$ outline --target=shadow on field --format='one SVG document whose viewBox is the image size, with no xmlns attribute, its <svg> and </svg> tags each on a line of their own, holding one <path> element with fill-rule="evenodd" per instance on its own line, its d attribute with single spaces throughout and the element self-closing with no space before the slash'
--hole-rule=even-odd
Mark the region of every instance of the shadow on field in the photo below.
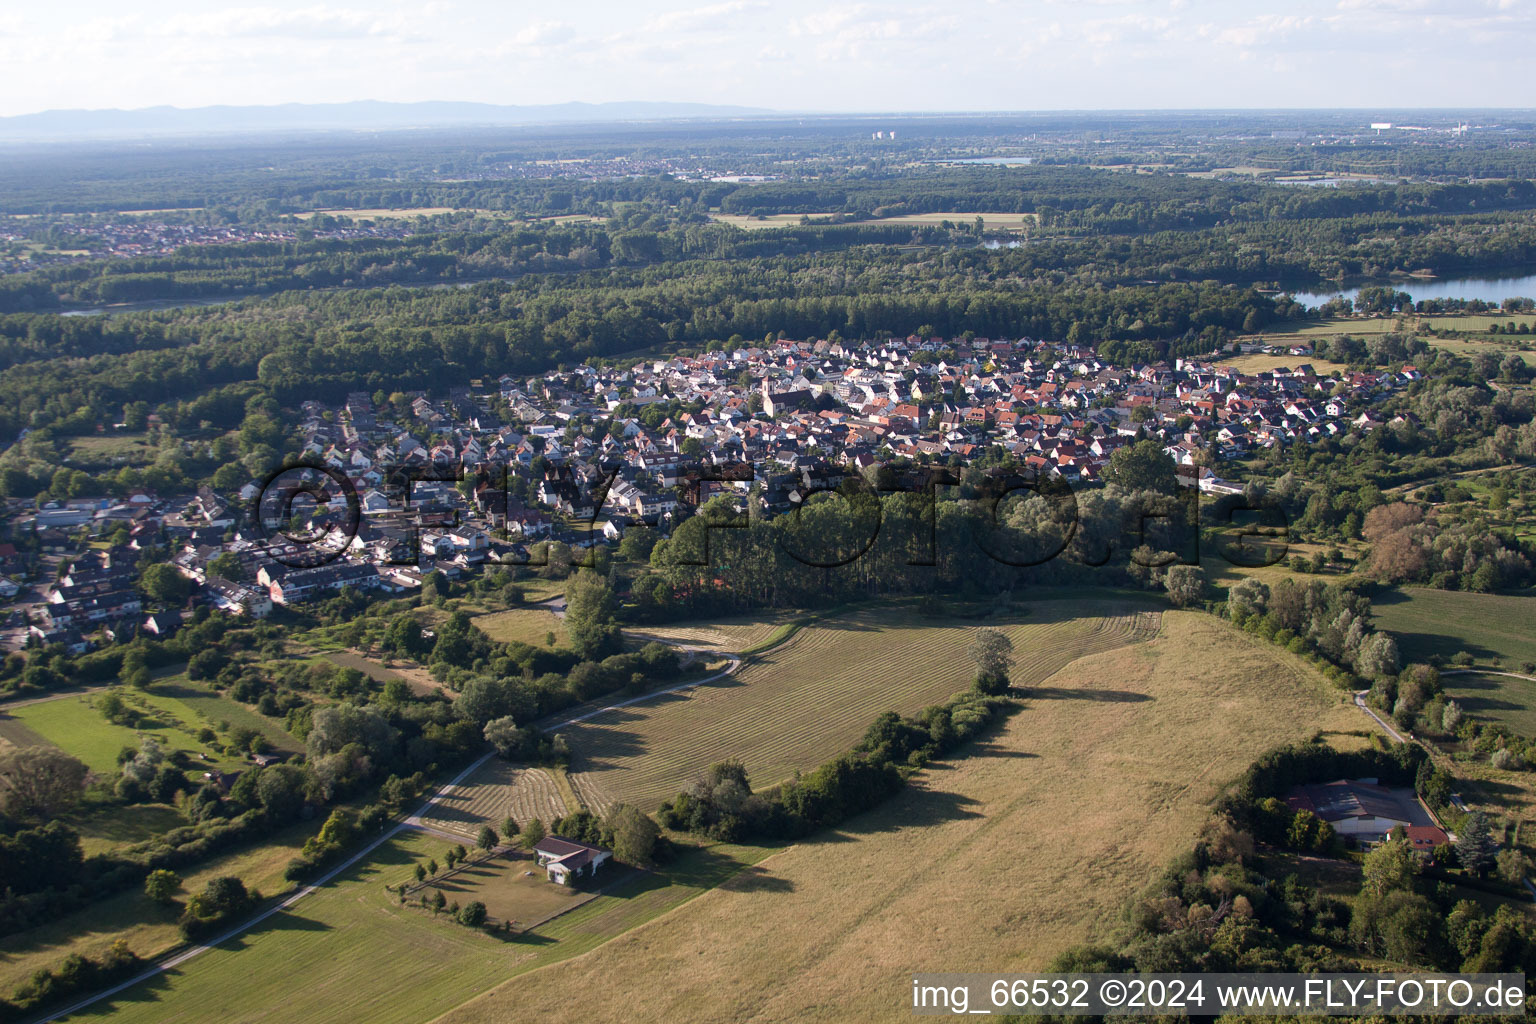
<svg viewBox="0 0 1536 1024">
<path fill-rule="evenodd" d="M 784 893 L 795 891 L 795 885 L 791 880 L 774 875 L 759 865 L 752 865 L 745 868 L 718 887 L 724 891 L 751 893 L 755 892 Z"/>
<path fill-rule="evenodd" d="M 1497 780 L 1477 779 L 1476 788 L 1484 793 L 1505 801 L 1513 801 L 1513 798 L 1526 792 L 1522 787 Z"/>
<path fill-rule="evenodd" d="M 877 808 L 856 817 L 841 827 L 820 834 L 825 842 L 846 842 L 860 836 L 900 831 L 909 828 L 921 828 L 959 820 L 983 817 L 979 811 L 971 808 L 979 806 L 979 801 L 956 792 L 920 787 L 910 787 L 903 791 L 899 818 L 894 816 L 891 809 Z"/>
<path fill-rule="evenodd" d="M 70 1018 L 90 1019 L 111 1017 L 117 1009 L 138 1004 L 148 1004 L 161 1002 L 161 991 L 171 988 L 171 979 L 181 974 L 180 969 L 173 969 L 156 974 L 122 993 L 100 1001 L 85 1009 Z"/>
<path fill-rule="evenodd" d="M 966 756 L 981 757 L 999 759 L 1034 759 L 1041 756 L 1035 753 L 1003 747 L 995 743 L 987 741 L 974 741 L 970 747 Z M 927 767 L 933 767 L 940 762 L 931 762 Z"/>
<path fill-rule="evenodd" d="M 580 736 L 572 736 L 573 755 L 567 771 L 574 772 L 595 772 L 625 767 L 612 760 L 637 757 L 645 753 L 648 746 L 638 733 L 626 730 L 606 730 L 584 743 Z M 593 747 L 598 749 L 598 756 L 594 756 Z"/>
<path fill-rule="evenodd" d="M 1104 689 L 1052 687 L 1033 687 L 1025 689 L 1025 694 L 1028 699 L 1043 699 L 1084 700 L 1097 702 L 1118 703 L 1141 703 L 1155 700 L 1149 695 L 1131 691 Z"/>
</svg>

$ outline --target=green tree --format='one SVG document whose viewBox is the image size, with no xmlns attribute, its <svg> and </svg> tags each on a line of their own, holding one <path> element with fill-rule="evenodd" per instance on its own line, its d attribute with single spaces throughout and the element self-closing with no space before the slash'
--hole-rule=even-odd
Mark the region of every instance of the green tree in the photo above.
<svg viewBox="0 0 1536 1024">
<path fill-rule="evenodd" d="M 1104 479 L 1128 491 L 1149 490 L 1171 495 L 1176 493 L 1177 485 L 1176 465 L 1171 457 L 1164 452 L 1162 444 L 1156 440 L 1146 439 L 1130 445 L 1123 446 L 1115 450 L 1104 472 Z"/>
<path fill-rule="evenodd" d="M 1183 608 L 1197 605 L 1203 598 L 1206 586 L 1204 570 L 1198 566 L 1184 565 L 1170 565 L 1166 573 L 1165 584 L 1170 601 L 1176 607 Z"/>
<path fill-rule="evenodd" d="M 1412 890 L 1419 866 L 1417 856 L 1407 838 L 1399 833 L 1393 835 L 1366 854 L 1363 863 L 1363 891 L 1378 896 L 1397 890 Z"/>
<path fill-rule="evenodd" d="M 640 867 L 650 867 L 654 862 L 656 846 L 660 835 L 660 829 L 654 820 L 632 805 L 620 804 L 609 816 L 608 825 L 613 834 L 613 845 L 614 855 L 620 862 Z"/>
<path fill-rule="evenodd" d="M 191 593 L 191 581 L 169 563 L 157 563 L 145 569 L 141 576 L 141 586 L 147 595 L 165 605 L 178 605 L 184 602 Z"/>
<path fill-rule="evenodd" d="M 182 883 L 181 877 L 174 871 L 167 869 L 157 869 L 148 875 L 145 882 L 144 891 L 146 896 L 158 903 L 167 904 L 173 902 L 176 893 L 180 890 Z"/>
<path fill-rule="evenodd" d="M 498 843 L 499 837 L 495 829 L 488 825 L 483 825 L 477 834 L 476 843 L 477 848 L 483 851 L 489 851 Z"/>
<path fill-rule="evenodd" d="M 532 818 L 524 826 L 520 835 L 521 845 L 528 850 L 532 850 L 546 835 L 545 826 L 539 818 Z"/>
<path fill-rule="evenodd" d="M 1480 876 L 1494 863 L 1497 843 L 1493 836 L 1490 821 L 1484 812 L 1477 810 L 1468 815 L 1459 834 L 1456 849 L 1458 858 L 1465 869 L 1475 875 Z"/>
<path fill-rule="evenodd" d="M 598 660 L 617 651 L 621 643 L 621 636 L 616 617 L 616 604 L 610 587 L 605 579 L 592 572 L 581 572 L 573 578 L 567 590 L 567 607 L 564 621 L 572 649 L 587 660 Z"/>
<path fill-rule="evenodd" d="M 480 901 L 471 901 L 460 910 L 458 917 L 460 923 L 468 927 L 478 927 L 485 923 L 487 912 L 485 904 Z"/>
<path fill-rule="evenodd" d="M 35 815 L 46 818 L 54 817 L 77 802 L 83 793 L 89 769 L 83 762 L 52 746 L 15 747 L 0 753 L 0 811 L 15 816 Z"/>
<path fill-rule="evenodd" d="M 1013 646 L 1011 641 L 1002 631 L 982 626 L 974 631 L 971 644 L 966 648 L 977 669 L 976 685 L 985 693 L 1002 693 L 1008 688 L 1010 672 L 1013 664 Z"/>
</svg>

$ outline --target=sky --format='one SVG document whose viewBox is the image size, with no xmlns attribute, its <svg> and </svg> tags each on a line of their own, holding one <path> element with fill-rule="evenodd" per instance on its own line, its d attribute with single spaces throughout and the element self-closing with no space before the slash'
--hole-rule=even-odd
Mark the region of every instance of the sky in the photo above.
<svg viewBox="0 0 1536 1024">
<path fill-rule="evenodd" d="M 562 0 L 558 3 L 464 0 L 277 2 L 231 5 L 183 0 L 62 0 L 0 9 L 0 116 L 50 109 L 384 100 L 466 100 L 510 104 L 644 100 L 724 103 L 798 111 L 902 111 L 1327 107 L 1536 107 L 1536 79 L 1525 66 L 1536 35 L 1536 0 L 971 0 L 856 2 L 837 0 L 735 0 L 691 5 L 684 0 Z"/>
</svg>

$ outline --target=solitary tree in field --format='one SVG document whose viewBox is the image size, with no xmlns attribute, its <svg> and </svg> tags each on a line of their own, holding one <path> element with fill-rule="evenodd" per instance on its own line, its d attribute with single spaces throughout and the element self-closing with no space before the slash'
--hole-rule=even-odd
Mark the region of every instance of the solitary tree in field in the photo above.
<svg viewBox="0 0 1536 1024">
<path fill-rule="evenodd" d="M 1205 589 L 1205 573 L 1199 566 L 1173 565 L 1168 568 L 1165 583 L 1170 601 L 1176 607 L 1186 607 L 1196 604 L 1202 599 Z"/>
<path fill-rule="evenodd" d="M 434 876 L 438 873 L 439 867 L 438 863 L 435 858 L 429 860 L 427 868 L 428 874 Z"/>
<path fill-rule="evenodd" d="M 1013 661 L 1013 646 L 1011 640 L 999 630 L 983 627 L 975 631 L 971 645 L 967 648 L 967 652 L 977 666 L 977 687 L 987 693 L 1000 693 L 1006 690 L 1009 684 L 1009 675 Z"/>
<path fill-rule="evenodd" d="M 157 903 L 168 904 L 173 901 L 176 893 L 181 887 L 182 879 L 175 872 L 168 869 L 158 869 L 150 873 L 146 880 L 144 890 L 146 895 Z"/>
<path fill-rule="evenodd" d="M 501 834 L 510 840 L 518 834 L 519 830 L 514 817 L 510 815 L 503 820 L 501 827 Z"/>
<path fill-rule="evenodd" d="M 490 825 L 485 825 L 480 829 L 476 840 L 476 844 L 479 850 L 488 851 L 497 844 L 499 837 L 496 831 Z"/>
<path fill-rule="evenodd" d="M 418 862 L 414 867 L 414 872 L 415 878 L 418 883 L 423 882 L 427 876 L 426 868 Z"/>
<path fill-rule="evenodd" d="M 530 850 L 546 836 L 545 828 L 541 820 L 533 817 L 524 827 L 520 836 L 523 847 Z"/>
</svg>

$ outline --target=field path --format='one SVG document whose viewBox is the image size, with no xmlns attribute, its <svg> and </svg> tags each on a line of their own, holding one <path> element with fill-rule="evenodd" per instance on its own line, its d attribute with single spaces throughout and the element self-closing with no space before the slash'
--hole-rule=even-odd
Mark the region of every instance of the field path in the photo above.
<svg viewBox="0 0 1536 1024">
<path fill-rule="evenodd" d="M 1528 675 L 1506 671 L 1472 668 L 1441 670 L 1441 676 L 1450 675 L 1473 674 L 1506 676 L 1536 683 L 1536 676 Z"/>
<path fill-rule="evenodd" d="M 123 982 L 64 1007 L 38 1020 L 38 1024 L 70 1016 L 104 999 L 109 998 L 168 971 L 238 936 L 318 891 L 333 879 L 369 856 L 379 847 L 403 831 L 420 830 L 442 834 L 429 820 L 432 808 L 448 796 L 473 773 L 497 755 L 490 751 L 474 761 L 432 795 L 412 814 L 390 828 L 386 828 L 369 844 L 326 872 L 319 878 L 237 926 L 207 942 L 193 946 L 154 963 L 150 968 Z M 732 656 L 727 667 L 712 675 L 585 712 L 552 724 L 547 728 L 562 728 L 582 722 L 599 715 L 716 681 L 736 672 L 742 664 L 740 657 Z"/>
</svg>

